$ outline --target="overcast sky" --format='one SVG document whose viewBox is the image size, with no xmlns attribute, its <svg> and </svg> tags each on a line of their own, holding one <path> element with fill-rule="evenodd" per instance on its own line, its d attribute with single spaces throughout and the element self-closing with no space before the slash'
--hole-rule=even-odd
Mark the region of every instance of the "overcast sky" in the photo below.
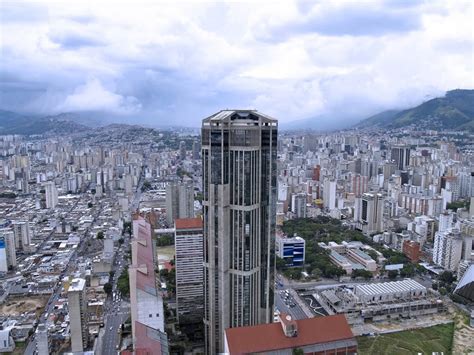
<svg viewBox="0 0 474 355">
<path fill-rule="evenodd" d="M 202 118 L 222 108 L 254 108 L 286 122 L 324 115 L 341 119 L 373 114 L 385 109 L 410 107 L 453 88 L 474 88 L 474 8 L 471 1 L 401 0 L 371 1 L 321 1 L 215 2 L 97 1 L 1 2 L 1 24 L 0 109 L 45 114 L 76 111 L 102 112 L 120 119 L 158 125 L 170 123 L 197 126 Z"/>
</svg>

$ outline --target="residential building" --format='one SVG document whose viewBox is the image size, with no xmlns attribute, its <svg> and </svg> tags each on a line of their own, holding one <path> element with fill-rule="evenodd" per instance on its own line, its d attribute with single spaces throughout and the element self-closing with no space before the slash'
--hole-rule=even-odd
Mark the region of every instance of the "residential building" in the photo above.
<svg viewBox="0 0 474 355">
<path fill-rule="evenodd" d="M 323 201 L 324 207 L 330 210 L 332 210 L 336 208 L 336 181 L 328 179 L 327 178 L 324 182 L 323 191 Z"/>
<path fill-rule="evenodd" d="M 461 259 L 462 255 L 463 240 L 460 231 L 457 229 L 448 229 L 448 230 L 436 232 L 434 240 L 433 257 L 433 262 L 447 270 L 451 271 L 455 271 L 457 268 Z"/>
<path fill-rule="evenodd" d="M 204 310 L 203 265 L 203 224 L 201 218 L 191 218 L 187 219 L 175 219 L 175 259 L 176 281 L 176 300 L 177 316 L 179 324 L 190 323 L 199 323 L 203 322 Z"/>
<path fill-rule="evenodd" d="M 39 324 L 36 330 L 35 335 L 36 351 L 37 355 L 49 355 L 50 353 L 50 346 L 48 334 L 48 329 L 45 324 Z"/>
<path fill-rule="evenodd" d="M 15 246 L 17 250 L 28 251 L 31 243 L 31 232 L 30 228 L 29 221 L 25 220 L 16 220 L 18 221 L 13 221 L 12 225 L 15 239 Z"/>
<path fill-rule="evenodd" d="M 277 144 L 277 120 L 253 110 L 224 110 L 204 119 L 202 125 L 203 191 L 204 238 L 205 336 L 205 350 L 209 355 L 224 351 L 225 338 L 224 333 L 227 328 L 253 325 L 272 322 L 273 317 L 273 304 L 276 202 Z"/>
<path fill-rule="evenodd" d="M 71 352 L 82 352 L 86 350 L 88 346 L 88 330 L 87 307 L 86 284 L 86 279 L 77 278 L 73 279 L 68 289 L 68 306 L 70 322 L 71 344 Z"/>
<path fill-rule="evenodd" d="M 58 203 L 58 192 L 56 187 L 54 181 L 49 181 L 45 183 L 45 190 L 46 208 L 55 208 Z"/>
<path fill-rule="evenodd" d="M 412 263 L 416 263 L 420 260 L 421 252 L 420 243 L 417 242 L 412 240 L 404 240 L 402 246 L 402 251 L 408 258 Z"/>
<path fill-rule="evenodd" d="M 298 193 L 300 194 L 293 195 L 293 201 L 292 205 L 293 209 L 293 213 L 294 213 L 296 218 L 306 218 L 307 198 L 305 193 Z"/>
</svg>

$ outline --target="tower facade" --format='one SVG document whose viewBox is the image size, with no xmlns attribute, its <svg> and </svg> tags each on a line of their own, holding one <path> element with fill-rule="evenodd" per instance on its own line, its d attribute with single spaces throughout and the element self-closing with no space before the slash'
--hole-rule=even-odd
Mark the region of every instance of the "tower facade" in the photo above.
<svg viewBox="0 0 474 355">
<path fill-rule="evenodd" d="M 273 321 L 273 298 L 275 247 L 277 132 L 278 125 L 275 119 L 253 110 L 224 110 L 204 119 L 202 125 L 203 197 L 204 245 L 204 286 L 205 308 L 204 319 L 207 354 L 213 354 L 224 351 L 224 332 L 225 328 L 254 325 Z"/>
</svg>

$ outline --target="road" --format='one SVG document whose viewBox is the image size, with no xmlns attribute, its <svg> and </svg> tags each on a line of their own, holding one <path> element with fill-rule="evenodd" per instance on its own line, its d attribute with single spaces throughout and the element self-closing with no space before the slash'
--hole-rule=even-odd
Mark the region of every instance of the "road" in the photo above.
<svg viewBox="0 0 474 355">
<path fill-rule="evenodd" d="M 112 294 L 107 297 L 104 307 L 104 317 L 105 333 L 103 334 L 101 354 L 117 354 L 117 348 L 120 343 L 119 331 L 121 324 L 127 320 L 129 313 L 129 305 L 123 300 L 119 290 L 117 288 L 117 281 L 125 267 L 127 262 L 126 256 L 129 249 L 129 240 L 127 236 L 125 242 L 119 250 L 116 256 L 113 267 L 115 271 L 112 281 Z"/>
<path fill-rule="evenodd" d="M 276 290 L 274 299 L 276 308 L 282 313 L 285 313 L 291 315 L 293 319 L 304 319 L 308 318 L 304 311 L 292 295 L 288 291 L 288 296 L 285 302 L 285 289 L 280 290 Z"/>
<path fill-rule="evenodd" d="M 130 248 L 130 236 L 125 236 L 125 241 L 121 247 L 115 259 L 113 268 L 115 271 L 112 283 L 113 293 L 107 299 L 105 304 L 104 319 L 105 331 L 102 338 L 102 345 L 101 354 L 109 355 L 116 354 L 120 343 L 120 337 L 119 330 L 121 326 L 127 319 L 130 313 L 129 304 L 124 301 L 117 288 L 117 282 L 124 269 L 128 263 L 127 255 Z M 130 205 L 130 210 L 132 213 L 138 209 L 141 197 L 141 190 L 144 180 L 144 168 L 146 165 L 146 159 L 142 166 L 142 172 L 133 198 Z"/>
</svg>

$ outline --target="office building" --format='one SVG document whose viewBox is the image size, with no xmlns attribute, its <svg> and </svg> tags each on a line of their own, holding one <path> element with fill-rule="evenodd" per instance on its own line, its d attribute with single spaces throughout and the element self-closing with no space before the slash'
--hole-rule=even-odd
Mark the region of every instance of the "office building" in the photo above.
<svg viewBox="0 0 474 355">
<path fill-rule="evenodd" d="M 357 228 L 361 230 L 366 234 L 371 234 L 383 231 L 383 195 L 376 193 L 364 193 L 361 198 L 356 198 L 355 207 L 355 220 L 357 224 Z"/>
<path fill-rule="evenodd" d="M 16 266 L 16 252 L 14 234 L 12 230 L 8 228 L 2 228 L 0 231 L 0 272 L 5 273 L 9 271 L 12 268 Z"/>
<path fill-rule="evenodd" d="M 204 119 L 202 126 L 204 246 L 205 326 L 205 350 L 209 355 L 224 351 L 224 333 L 227 328 L 256 325 L 271 322 L 273 318 L 273 300 L 275 245 L 277 150 L 277 120 L 253 110 L 224 110 Z"/>
<path fill-rule="evenodd" d="M 77 278 L 72 280 L 68 290 L 68 307 L 70 320 L 71 348 L 72 352 L 83 352 L 88 346 L 88 329 L 87 310 L 86 279 Z"/>
<path fill-rule="evenodd" d="M 186 158 L 186 143 L 183 141 L 181 141 L 179 145 L 179 155 L 181 160 L 185 160 Z"/>
<path fill-rule="evenodd" d="M 410 147 L 404 146 L 394 146 L 391 150 L 391 158 L 395 163 L 399 171 L 400 170 L 406 170 L 406 169 L 410 164 L 410 151 L 411 153 Z"/>
<path fill-rule="evenodd" d="M 45 183 L 45 190 L 46 208 L 55 208 L 58 203 L 58 194 L 57 189 L 54 182 L 50 181 Z"/>
<path fill-rule="evenodd" d="M 200 159 L 200 143 L 197 141 L 193 141 L 192 150 L 192 157 L 195 161 L 196 160 Z"/>
<path fill-rule="evenodd" d="M 448 230 L 436 232 L 434 240 L 433 255 L 433 262 L 438 265 L 449 271 L 455 271 L 457 268 L 461 259 L 462 255 L 463 240 L 460 231 L 457 229 L 448 229 Z"/>
<path fill-rule="evenodd" d="M 166 190 L 166 211 L 167 221 L 170 226 L 173 225 L 175 218 L 194 218 L 194 192 L 193 187 L 191 183 L 178 183 L 174 182 L 167 185 Z"/>
<path fill-rule="evenodd" d="M 179 324 L 192 323 L 202 323 L 204 312 L 203 265 L 203 226 L 201 218 L 191 218 L 187 219 L 175 219 L 175 260 L 176 282 L 176 298 L 177 316 Z"/>
<path fill-rule="evenodd" d="M 277 255 L 285 261 L 286 265 L 291 266 L 297 266 L 301 267 L 304 266 L 305 254 L 305 240 L 300 237 L 296 236 L 291 238 L 283 237 L 277 237 Z"/>
</svg>

